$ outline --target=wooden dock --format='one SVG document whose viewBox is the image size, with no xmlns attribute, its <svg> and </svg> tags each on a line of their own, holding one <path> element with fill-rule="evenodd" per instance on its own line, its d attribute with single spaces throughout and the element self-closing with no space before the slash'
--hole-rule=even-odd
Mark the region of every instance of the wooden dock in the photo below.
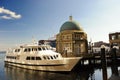
<svg viewBox="0 0 120 80">
<path fill-rule="evenodd" d="M 83 54 L 79 55 L 84 58 L 81 59 L 81 65 L 100 65 L 101 63 L 101 57 L 102 53 L 91 53 L 87 54 Z M 113 56 L 114 53 L 110 52 L 106 52 L 108 53 L 105 53 L 105 57 L 107 64 L 110 64 L 112 62 Z M 118 53 L 116 53 L 116 57 L 115 57 L 118 62 L 120 61 L 120 52 Z"/>
</svg>

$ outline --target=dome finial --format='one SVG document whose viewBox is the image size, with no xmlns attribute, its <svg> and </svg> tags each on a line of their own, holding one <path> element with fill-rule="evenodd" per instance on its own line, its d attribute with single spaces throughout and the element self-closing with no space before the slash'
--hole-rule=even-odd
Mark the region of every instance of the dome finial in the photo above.
<svg viewBox="0 0 120 80">
<path fill-rule="evenodd" d="M 72 21 L 72 16 L 73 15 L 69 16 L 69 20 Z"/>
</svg>

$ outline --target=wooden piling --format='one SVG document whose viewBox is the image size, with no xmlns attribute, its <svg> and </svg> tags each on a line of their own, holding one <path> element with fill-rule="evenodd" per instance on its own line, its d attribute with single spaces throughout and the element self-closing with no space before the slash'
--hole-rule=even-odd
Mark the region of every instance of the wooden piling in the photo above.
<svg viewBox="0 0 120 80">
<path fill-rule="evenodd" d="M 101 48 L 101 62 L 102 70 L 103 80 L 107 80 L 107 67 L 105 54 L 105 48 Z"/>
<path fill-rule="evenodd" d="M 116 52 L 116 48 L 112 48 L 112 54 L 111 52 L 112 56 L 112 67 L 111 65 L 112 74 L 117 75 L 115 76 L 119 76 L 117 64 L 117 57 Z"/>
</svg>

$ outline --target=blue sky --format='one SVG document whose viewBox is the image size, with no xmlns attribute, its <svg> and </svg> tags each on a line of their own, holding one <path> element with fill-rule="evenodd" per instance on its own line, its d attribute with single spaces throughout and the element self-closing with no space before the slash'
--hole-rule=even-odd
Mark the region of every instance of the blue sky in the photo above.
<svg viewBox="0 0 120 80">
<path fill-rule="evenodd" d="M 32 37 L 34 37 L 36 40 L 47 39 L 59 33 L 59 30 L 62 24 L 66 21 L 68 21 L 70 15 L 72 15 L 74 20 L 80 23 L 81 26 L 88 35 L 89 42 L 91 37 L 93 42 L 98 41 L 102 41 L 109 42 L 108 39 L 108 34 L 111 32 L 120 31 L 120 0 L 0 0 L 0 50 L 3 50 L 13 46 L 25 43 L 28 43 L 32 41 Z"/>
</svg>

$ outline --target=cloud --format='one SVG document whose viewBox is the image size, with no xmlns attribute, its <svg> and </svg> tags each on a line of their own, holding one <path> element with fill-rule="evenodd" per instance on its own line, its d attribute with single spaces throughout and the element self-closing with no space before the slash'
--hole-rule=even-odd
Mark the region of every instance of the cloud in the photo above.
<svg viewBox="0 0 120 80">
<path fill-rule="evenodd" d="M 16 13 L 7 9 L 4 9 L 4 7 L 1 8 L 0 6 L 0 14 L 4 14 L 1 16 L 0 17 L 0 18 L 5 19 L 20 19 L 22 16 L 20 14 L 16 14 Z"/>
</svg>

